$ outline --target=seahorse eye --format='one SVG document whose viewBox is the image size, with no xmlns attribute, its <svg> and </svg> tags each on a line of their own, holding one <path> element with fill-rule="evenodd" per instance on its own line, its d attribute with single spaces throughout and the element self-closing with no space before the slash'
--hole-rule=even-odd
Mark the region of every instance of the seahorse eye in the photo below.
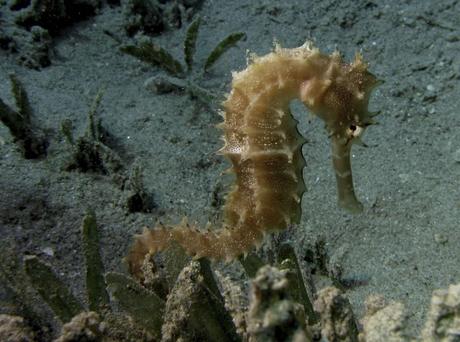
<svg viewBox="0 0 460 342">
<path fill-rule="evenodd" d="M 355 123 L 351 123 L 348 127 L 347 132 L 350 138 L 359 138 L 362 134 L 364 130 L 364 127 L 356 124 Z"/>
</svg>

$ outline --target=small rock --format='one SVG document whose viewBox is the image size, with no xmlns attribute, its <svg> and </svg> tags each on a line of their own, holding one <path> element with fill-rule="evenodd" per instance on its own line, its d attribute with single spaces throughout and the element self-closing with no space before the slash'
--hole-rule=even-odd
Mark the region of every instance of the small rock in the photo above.
<svg viewBox="0 0 460 342">
<path fill-rule="evenodd" d="M 410 175 L 406 173 L 402 173 L 404 174 L 399 174 L 398 176 L 400 179 L 402 183 L 407 183 L 410 179 Z"/>
<path fill-rule="evenodd" d="M 0 341 L 13 341 L 30 342 L 35 341 L 35 337 L 30 327 L 28 326 L 23 318 L 18 316 L 13 316 L 5 314 L 0 314 Z"/>
<path fill-rule="evenodd" d="M 163 76 L 155 76 L 149 78 L 144 82 L 144 86 L 147 90 L 151 91 L 156 94 L 164 94 L 176 91 L 181 91 L 185 86 L 184 81 L 173 77 Z"/>
<path fill-rule="evenodd" d="M 447 236 L 446 238 L 443 234 L 437 233 L 436 234 L 435 232 L 434 237 L 435 242 L 442 245 L 448 242 Z"/>
<path fill-rule="evenodd" d="M 458 149 L 454 152 L 453 157 L 453 158 L 456 163 L 460 163 L 460 149 Z"/>
<path fill-rule="evenodd" d="M 43 253 L 48 256 L 50 257 L 54 257 L 54 250 L 50 247 L 46 247 L 42 250 L 42 254 Z"/>
</svg>

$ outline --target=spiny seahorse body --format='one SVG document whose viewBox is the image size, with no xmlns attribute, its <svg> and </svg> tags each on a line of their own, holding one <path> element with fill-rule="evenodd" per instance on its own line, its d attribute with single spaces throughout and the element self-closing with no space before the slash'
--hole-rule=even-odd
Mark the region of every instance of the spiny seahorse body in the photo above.
<svg viewBox="0 0 460 342">
<path fill-rule="evenodd" d="M 224 146 L 219 152 L 230 160 L 232 166 L 230 170 L 236 175 L 236 181 L 225 202 L 223 229 L 202 231 L 184 221 L 176 227 L 157 227 L 152 230 L 145 229 L 137 238 L 127 259 L 132 272 L 138 272 L 146 254 L 162 251 L 174 241 L 182 246 L 191 256 L 230 260 L 248 251 L 255 245 L 260 244 L 265 234 L 270 231 L 284 229 L 290 224 L 299 220 L 301 211 L 300 201 L 305 188 L 302 176 L 302 170 L 305 164 L 301 151 L 304 140 L 296 129 L 296 122 L 289 112 L 289 102 L 297 97 L 315 114 L 324 120 L 331 137 L 333 165 L 335 169 L 338 188 L 339 205 L 353 212 L 361 211 L 362 207 L 354 193 L 350 162 L 350 151 L 352 143 L 360 141 L 360 137 L 367 126 L 373 123 L 371 114 L 367 109 L 370 92 L 379 82 L 368 71 L 359 54 L 351 64 L 344 63 L 338 53 L 327 56 L 307 43 L 297 48 L 285 49 L 276 46 L 274 51 L 262 57 L 252 57 L 247 69 L 233 74 L 232 90 L 223 104 L 224 122 L 218 126 L 223 129 Z"/>
</svg>

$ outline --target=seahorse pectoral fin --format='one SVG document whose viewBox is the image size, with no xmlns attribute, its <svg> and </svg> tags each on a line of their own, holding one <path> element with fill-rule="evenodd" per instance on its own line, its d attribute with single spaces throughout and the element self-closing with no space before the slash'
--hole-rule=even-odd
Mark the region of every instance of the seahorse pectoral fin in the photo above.
<svg viewBox="0 0 460 342">
<path fill-rule="evenodd" d="M 359 213 L 363 211 L 363 206 L 356 197 L 354 190 L 350 157 L 351 143 L 344 143 L 343 139 L 342 139 L 335 136 L 331 137 L 332 151 L 332 158 L 337 182 L 338 204 L 340 207 L 354 214 Z"/>
</svg>

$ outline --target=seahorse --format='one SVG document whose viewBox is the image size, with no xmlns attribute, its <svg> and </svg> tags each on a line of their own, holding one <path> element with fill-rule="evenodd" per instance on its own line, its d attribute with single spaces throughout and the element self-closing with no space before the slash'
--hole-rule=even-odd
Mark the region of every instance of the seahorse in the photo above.
<svg viewBox="0 0 460 342">
<path fill-rule="evenodd" d="M 328 55 L 321 53 L 309 41 L 300 47 L 289 49 L 276 45 L 273 51 L 262 57 L 251 56 L 247 68 L 240 72 L 234 72 L 231 91 L 222 105 L 223 122 L 219 126 L 223 131 L 224 146 L 218 151 L 232 163 L 229 171 L 235 174 L 235 183 L 227 196 L 223 211 L 222 229 L 202 230 L 184 220 L 176 226 L 160 225 L 150 230 L 145 228 L 142 234 L 138 235 L 127 259 L 131 273 L 138 273 L 145 256 L 166 249 L 174 242 L 180 245 L 189 255 L 229 261 L 247 252 L 254 246 L 259 246 L 268 232 L 284 229 L 293 223 L 298 223 L 301 215 L 301 199 L 305 189 L 302 173 L 305 163 L 301 148 L 305 140 L 297 131 L 297 121 L 292 117 L 289 107 L 291 100 L 298 98 L 311 112 L 323 120 L 330 137 L 332 149 L 331 155 L 337 183 L 339 206 L 353 213 L 361 212 L 363 207 L 356 197 L 353 186 L 350 158 L 351 146 L 356 143 L 362 143 L 361 138 L 367 126 L 374 124 L 373 114 L 367 110 L 371 92 L 380 82 L 368 69 L 359 52 L 352 63 L 345 63 L 338 51 Z"/>
</svg>

